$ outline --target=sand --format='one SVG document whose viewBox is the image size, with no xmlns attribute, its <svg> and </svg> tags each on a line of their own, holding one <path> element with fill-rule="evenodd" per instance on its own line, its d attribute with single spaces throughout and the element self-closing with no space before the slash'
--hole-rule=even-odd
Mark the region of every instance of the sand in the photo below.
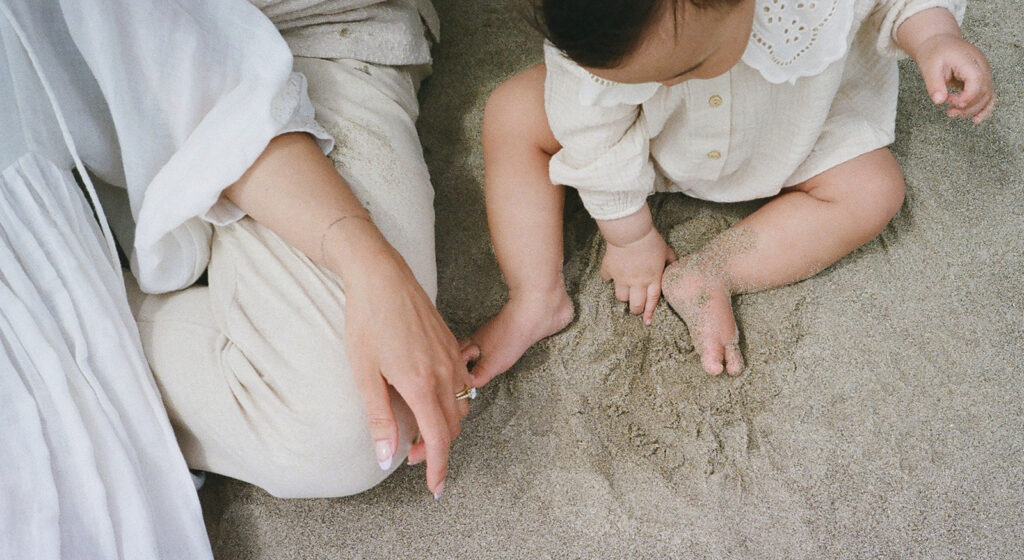
<svg viewBox="0 0 1024 560">
<path fill-rule="evenodd" d="M 436 502 L 423 485 L 423 466 L 406 467 L 371 492 L 345 499 L 279 500 L 250 485 L 213 476 L 201 493 L 214 550 L 220 559 L 351 558 L 1006 558 L 1024 555 L 1024 367 L 1024 19 L 1015 0 L 974 1 L 964 32 L 991 57 L 1001 103 L 995 116 L 981 127 L 951 121 L 929 104 L 916 68 L 905 62 L 894 152 L 906 175 L 909 193 L 904 209 L 880 237 L 813 278 L 791 286 L 735 298 L 748 370 L 739 378 L 711 378 L 702 372 L 685 327 L 662 301 L 650 329 L 626 313 L 597 273 L 603 244 L 576 200 L 569 200 L 566 275 L 578 316 L 566 330 L 530 350 L 518 365 L 483 389 L 453 449 L 446 494 Z M 423 87 L 420 132 L 437 191 L 437 238 L 441 291 L 439 307 L 458 336 L 465 336 L 501 307 L 505 295 L 485 226 L 479 129 L 485 97 L 503 78 L 540 60 L 540 42 L 502 0 L 435 0 L 445 26 L 434 75 Z M 756 204 L 714 205 L 675 195 L 653 199 L 656 222 L 679 253 L 687 253 L 755 208 Z"/>
</svg>

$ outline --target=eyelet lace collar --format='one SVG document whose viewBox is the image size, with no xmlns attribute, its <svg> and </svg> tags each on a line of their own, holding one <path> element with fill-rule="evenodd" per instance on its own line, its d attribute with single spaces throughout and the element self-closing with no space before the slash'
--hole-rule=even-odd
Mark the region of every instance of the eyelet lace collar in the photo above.
<svg viewBox="0 0 1024 560">
<path fill-rule="evenodd" d="M 742 59 L 747 65 L 759 71 L 766 80 L 773 83 L 794 82 L 801 77 L 812 76 L 822 72 L 827 66 L 843 57 L 849 47 L 849 35 L 854 19 L 854 2 L 850 0 L 757 0 L 751 37 Z"/>
<path fill-rule="evenodd" d="M 775 84 L 794 83 L 800 78 L 818 74 L 845 55 L 849 47 L 849 36 L 855 17 L 853 0 L 757 0 L 750 39 L 742 58 L 743 62 L 757 71 L 768 81 Z M 613 107 L 619 105 L 639 105 L 651 99 L 660 87 L 659 83 L 628 84 L 609 81 L 578 67 L 585 75 L 579 94 L 579 101 L 586 106 Z"/>
</svg>

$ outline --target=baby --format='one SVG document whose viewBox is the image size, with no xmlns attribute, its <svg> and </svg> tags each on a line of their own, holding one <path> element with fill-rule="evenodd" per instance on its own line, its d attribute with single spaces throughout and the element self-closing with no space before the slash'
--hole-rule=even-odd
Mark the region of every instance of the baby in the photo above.
<svg viewBox="0 0 1024 560">
<path fill-rule="evenodd" d="M 478 386 L 509 368 L 533 343 L 566 327 L 574 312 L 561 275 L 563 185 L 575 187 L 606 242 L 601 277 L 614 282 L 615 295 L 649 325 L 662 292 L 687 325 L 705 371 L 738 375 L 744 367 L 730 295 L 772 288 L 812 276 L 878 235 L 903 204 L 903 176 L 887 146 L 893 141 L 898 79 L 896 59 L 905 53 L 916 61 L 932 102 L 948 106 L 947 115 L 982 122 L 994 111 L 991 70 L 981 51 L 961 38 L 959 24 L 965 0 L 541 0 L 537 13 L 547 36 L 545 62 L 511 78 L 491 95 L 484 114 L 483 135 L 487 211 L 495 253 L 509 288 L 509 300 L 500 312 L 463 343 L 463 358 L 477 362 L 472 371 Z M 653 191 L 668 191 L 716 202 L 768 199 L 764 205 L 697 251 L 678 259 L 653 225 L 646 198 Z"/>
</svg>

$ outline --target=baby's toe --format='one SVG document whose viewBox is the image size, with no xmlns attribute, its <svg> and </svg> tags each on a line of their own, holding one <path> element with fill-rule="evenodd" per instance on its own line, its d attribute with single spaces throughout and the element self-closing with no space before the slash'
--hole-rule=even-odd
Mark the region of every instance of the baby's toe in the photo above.
<svg viewBox="0 0 1024 560">
<path fill-rule="evenodd" d="M 733 343 L 726 346 L 725 349 L 726 371 L 733 376 L 739 375 L 743 370 L 745 366 L 742 354 L 737 343 Z"/>
<path fill-rule="evenodd" d="M 460 350 L 461 358 L 465 364 L 466 363 L 474 362 L 480 359 L 481 355 L 481 348 L 471 339 L 466 339 L 460 343 Z"/>
<path fill-rule="evenodd" d="M 725 357 L 722 346 L 715 344 L 706 344 L 700 353 L 702 365 L 706 372 L 713 376 L 720 375 L 724 370 L 723 361 Z"/>
</svg>

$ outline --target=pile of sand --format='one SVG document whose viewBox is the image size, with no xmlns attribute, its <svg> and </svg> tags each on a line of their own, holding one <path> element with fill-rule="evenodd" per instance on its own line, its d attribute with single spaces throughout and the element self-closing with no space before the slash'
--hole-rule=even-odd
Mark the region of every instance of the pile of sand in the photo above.
<svg viewBox="0 0 1024 560">
<path fill-rule="evenodd" d="M 530 351 L 518 365 L 484 389 L 453 448 L 447 493 L 436 503 L 423 485 L 423 466 L 403 468 L 376 490 L 349 499 L 280 501 L 249 485 L 214 477 L 202 493 L 210 532 L 218 558 L 596 558 L 925 557 L 991 558 L 1019 556 L 1024 512 L 1024 278 L 1024 18 L 1014 0 L 995 0 L 972 5 L 964 30 L 991 58 L 1001 102 L 994 119 L 980 127 L 949 120 L 929 103 L 914 65 L 905 63 L 894 151 L 907 177 L 907 205 L 882 236 L 809 281 L 735 300 L 749 369 L 741 378 L 711 378 L 702 372 L 685 327 L 663 302 L 650 329 L 626 313 L 597 273 L 603 247 L 593 224 L 573 200 L 566 220 L 567 278 L 578 316 L 567 329 Z M 437 192 L 437 234 L 442 310 L 458 336 L 466 335 L 501 307 L 505 291 L 489 245 L 483 206 L 479 126 L 485 97 L 503 78 L 540 60 L 540 41 L 501 0 L 435 0 L 445 26 L 445 41 L 436 49 L 436 74 L 424 85 L 421 133 Z M 689 252 L 757 206 L 701 203 L 676 195 L 653 200 L 657 224 L 679 253 Z"/>
</svg>

